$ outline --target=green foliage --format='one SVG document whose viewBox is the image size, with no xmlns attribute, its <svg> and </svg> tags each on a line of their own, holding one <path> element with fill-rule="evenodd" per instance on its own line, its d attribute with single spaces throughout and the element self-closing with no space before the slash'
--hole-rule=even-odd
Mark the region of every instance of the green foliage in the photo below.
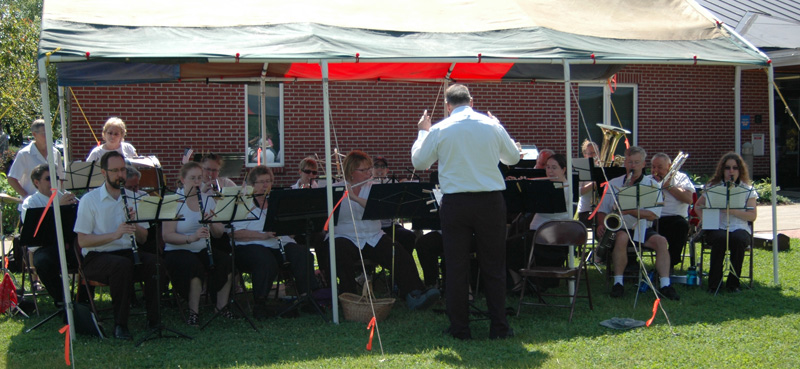
<svg viewBox="0 0 800 369">
<path fill-rule="evenodd" d="M 17 208 L 17 204 L 13 203 L 3 204 L 2 205 L 2 220 L 4 228 L 3 229 L 6 234 L 13 234 L 16 230 L 16 226 L 19 221 L 19 212 Z M 5 172 L 0 172 L 0 193 L 5 193 L 11 196 L 18 196 L 17 192 L 10 186 Z"/>
<path fill-rule="evenodd" d="M 38 81 L 38 70 L 37 61 L 42 9 L 42 0 L 0 0 L 0 119 L 0 123 L 12 137 L 21 137 L 28 134 L 30 123 L 34 120 L 42 117 L 40 87 Z M 50 100 L 52 101 L 50 115 L 53 116 L 57 107 L 57 88 L 55 66 L 49 65 L 48 70 Z M 61 125 L 54 125 L 54 130 L 58 131 Z"/>
<path fill-rule="evenodd" d="M 758 203 L 771 204 L 772 199 L 771 194 L 771 182 L 770 178 L 763 178 L 755 183 L 754 186 L 759 197 L 758 199 Z M 777 204 L 791 204 L 792 200 L 784 196 L 776 194 L 776 198 Z M 780 191 L 780 187 L 776 187 L 776 191 Z"/>
<path fill-rule="evenodd" d="M 693 183 L 697 186 L 704 185 L 710 180 L 710 176 L 706 174 L 701 174 L 687 173 L 688 176 Z"/>
</svg>

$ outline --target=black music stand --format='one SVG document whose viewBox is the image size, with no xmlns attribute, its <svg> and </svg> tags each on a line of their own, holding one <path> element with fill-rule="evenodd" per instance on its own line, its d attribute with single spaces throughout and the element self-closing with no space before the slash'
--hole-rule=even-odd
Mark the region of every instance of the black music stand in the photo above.
<svg viewBox="0 0 800 369">
<path fill-rule="evenodd" d="M 305 234 L 307 250 L 304 254 L 307 258 L 310 251 L 311 235 L 319 230 L 323 229 L 328 217 L 327 198 L 327 191 L 324 187 L 315 189 L 305 189 L 301 191 L 291 190 L 273 190 L 270 194 L 268 200 L 268 211 L 265 219 L 264 232 L 274 232 L 278 235 L 288 235 Z M 292 304 L 277 315 L 281 316 L 300 307 L 303 303 L 310 303 L 326 323 L 328 320 L 321 308 L 312 297 L 309 284 L 306 295 L 298 297 Z M 345 187 L 333 187 L 333 203 L 338 203 L 344 193 Z M 338 219 L 338 208 L 334 212 L 333 217 L 334 225 Z"/>
<path fill-rule="evenodd" d="M 105 180 L 102 174 L 99 161 L 88 162 L 80 161 L 73 161 L 68 166 L 65 176 L 63 187 L 66 190 L 87 190 L 101 186 Z"/>
<path fill-rule="evenodd" d="M 159 232 L 160 223 L 164 221 L 172 221 L 177 220 L 177 206 L 178 200 L 183 196 L 175 194 L 162 197 L 150 196 L 133 196 L 133 205 L 137 218 L 127 222 L 128 224 L 139 223 L 144 223 L 153 224 L 155 232 Z M 161 303 L 157 304 L 158 326 L 150 329 L 143 338 L 134 345 L 138 347 L 148 340 L 160 338 L 180 338 L 193 339 L 190 336 L 171 328 L 166 327 L 162 320 L 161 311 Z M 156 261 L 156 273 L 154 282 L 156 285 L 157 297 L 161 298 L 161 274 L 160 270 L 161 262 L 161 255 L 160 251 L 157 247 L 155 251 Z M 164 336 L 164 331 L 172 332 L 176 336 Z"/>
<path fill-rule="evenodd" d="M 227 187 L 228 190 L 224 190 L 223 194 L 216 196 L 217 204 L 213 217 L 209 220 L 201 220 L 200 223 L 210 224 L 213 223 L 221 223 L 230 229 L 231 250 L 230 254 L 231 270 L 232 275 L 236 275 L 235 254 L 235 229 L 234 222 L 251 220 L 259 216 L 252 211 L 252 202 L 245 201 L 249 198 L 252 201 L 252 196 L 244 195 L 240 192 L 238 187 Z M 229 292 L 228 305 L 238 309 L 239 313 L 244 317 L 255 331 L 259 332 L 253 320 L 246 314 L 241 306 L 235 299 L 235 292 L 233 286 L 234 279 L 232 278 Z M 207 321 L 199 328 L 202 330 L 215 319 L 220 316 L 223 310 L 219 310 Z M 235 189 L 235 194 L 226 193 L 231 189 Z"/>
<path fill-rule="evenodd" d="M 56 235 L 54 212 L 53 208 L 49 208 L 36 233 L 36 229 L 40 219 L 46 208 L 28 208 L 26 213 L 20 236 L 21 244 L 28 246 L 57 247 L 58 241 Z M 64 231 L 64 239 L 65 245 L 72 242 L 77 234 L 73 230 L 77 215 L 77 205 L 60 205 L 61 213 L 61 226 Z M 26 334 L 32 331 L 65 312 L 65 306 L 63 305 L 56 311 L 35 325 L 25 331 Z"/>
</svg>

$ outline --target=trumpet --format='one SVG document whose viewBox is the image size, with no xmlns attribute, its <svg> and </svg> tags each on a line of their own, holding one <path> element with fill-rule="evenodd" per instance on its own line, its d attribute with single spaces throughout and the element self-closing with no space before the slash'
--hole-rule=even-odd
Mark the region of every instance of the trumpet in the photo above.
<svg viewBox="0 0 800 369">
<path fill-rule="evenodd" d="M 214 263 L 213 254 L 210 236 L 210 231 L 209 227 L 207 223 L 201 223 L 202 225 L 207 230 L 209 231 L 209 237 L 205 239 L 206 241 L 206 250 L 208 255 L 209 263 L 209 268 L 214 268 Z M 196 193 L 199 206 L 199 210 L 201 215 L 201 222 L 202 222 L 205 213 L 201 196 L 200 192 L 200 188 L 198 185 L 197 189 L 197 193 Z"/>
<path fill-rule="evenodd" d="M 131 222 L 128 205 L 124 179 L 121 179 L 119 182 L 121 191 L 121 195 L 123 200 L 123 204 L 125 217 L 127 222 Z M 138 246 L 135 237 L 133 233 L 129 234 L 131 243 L 131 247 L 133 256 L 134 265 L 142 265 L 139 255 L 138 250 Z"/>
<path fill-rule="evenodd" d="M 606 230 L 595 248 L 595 255 L 599 260 L 605 259 L 607 252 L 612 249 L 614 245 L 616 237 L 616 233 L 622 226 L 622 220 L 619 215 L 612 213 L 606 216 L 603 222 Z"/>
</svg>

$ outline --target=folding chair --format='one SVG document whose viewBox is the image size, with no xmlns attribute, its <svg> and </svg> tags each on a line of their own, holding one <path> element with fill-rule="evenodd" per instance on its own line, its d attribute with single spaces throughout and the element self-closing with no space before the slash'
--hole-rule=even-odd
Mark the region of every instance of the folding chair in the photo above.
<svg viewBox="0 0 800 369">
<path fill-rule="evenodd" d="M 745 248 L 744 253 L 743 269 L 741 275 L 737 276 L 741 279 L 749 279 L 749 288 L 753 288 L 753 274 L 754 266 L 753 259 L 754 239 L 753 222 L 748 222 L 750 229 L 750 244 Z M 706 241 L 704 233 L 702 233 L 696 237 L 691 242 L 700 242 L 700 259 L 697 272 L 698 274 L 698 278 L 702 278 L 705 272 L 703 270 L 705 254 L 710 258 L 711 250 L 711 246 Z M 725 259 L 723 267 L 723 279 L 725 274 L 731 270 L 732 266 L 730 263 L 730 250 L 725 250 Z M 744 268 L 746 261 L 749 265 L 748 273 L 746 275 Z M 710 288 L 716 288 L 716 286 L 707 286 Z"/>
<path fill-rule="evenodd" d="M 517 317 L 521 313 L 521 304 L 532 305 L 537 305 L 570 308 L 569 322 L 571 322 L 575 307 L 578 298 L 588 298 L 590 310 L 593 310 L 591 295 L 586 263 L 586 252 L 587 231 L 585 226 L 580 221 L 570 220 L 568 221 L 549 221 L 540 226 L 534 235 L 533 244 L 530 253 L 527 268 L 520 269 L 520 274 L 523 278 L 523 286 L 527 286 L 528 278 L 551 278 L 562 279 L 575 282 L 573 293 L 569 294 L 557 293 L 548 294 L 537 290 L 538 302 L 523 302 L 526 287 L 522 288 L 517 311 Z M 537 245 L 545 245 L 559 247 L 575 247 L 575 260 L 579 264 L 573 267 L 565 266 L 558 267 L 536 266 L 534 258 L 534 250 Z M 544 296 L 563 297 L 569 297 L 572 301 L 568 304 L 549 304 L 544 300 Z M 581 277 L 586 282 L 586 295 L 579 294 Z"/>
</svg>

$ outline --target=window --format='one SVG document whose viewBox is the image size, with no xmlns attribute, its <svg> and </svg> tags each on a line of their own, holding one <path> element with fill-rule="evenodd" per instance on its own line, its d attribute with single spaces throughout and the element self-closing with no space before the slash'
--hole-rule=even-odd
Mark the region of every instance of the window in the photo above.
<svg viewBox="0 0 800 369">
<path fill-rule="evenodd" d="M 608 85 L 583 84 L 579 85 L 579 104 L 588 129 L 591 140 L 602 147 L 603 135 L 600 129 L 596 124 L 601 123 L 612 125 L 616 127 L 620 126 L 632 132 L 628 137 L 630 145 L 637 145 L 637 87 L 633 85 L 618 85 L 615 91 L 611 93 Z M 579 146 L 587 137 L 587 130 L 583 125 L 583 119 L 579 125 Z M 618 144 L 615 153 L 617 155 L 624 155 L 625 147 L 623 138 Z"/>
<path fill-rule="evenodd" d="M 260 116 L 262 102 L 259 84 L 249 84 L 245 86 L 245 133 L 246 141 L 244 145 L 246 166 L 255 166 L 258 162 L 258 150 L 262 147 L 262 141 L 266 140 L 266 147 L 261 156 L 261 163 L 273 167 L 280 167 L 284 166 L 283 107 L 283 84 L 265 84 L 265 96 L 263 100 L 266 118 L 266 132 L 262 133 L 262 128 Z"/>
</svg>

